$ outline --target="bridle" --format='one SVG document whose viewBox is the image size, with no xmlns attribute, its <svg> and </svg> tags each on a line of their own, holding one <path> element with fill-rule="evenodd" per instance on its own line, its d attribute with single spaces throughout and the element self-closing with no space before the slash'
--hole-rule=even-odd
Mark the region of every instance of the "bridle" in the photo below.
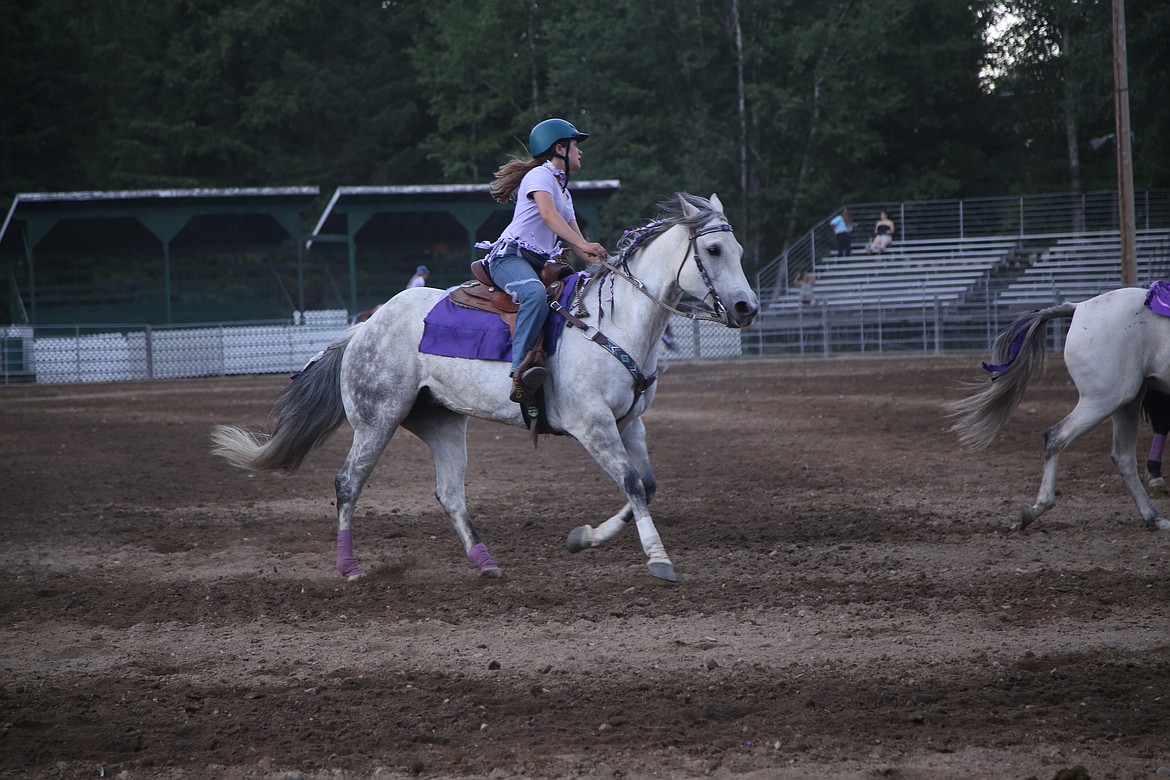
<svg viewBox="0 0 1170 780">
<path fill-rule="evenodd" d="M 616 262 L 601 261 L 602 266 L 631 285 L 659 307 L 674 314 L 693 320 L 727 324 L 726 311 L 699 256 L 697 241 L 702 236 L 718 232 L 732 232 L 732 227 L 727 222 L 690 231 L 688 251 L 676 273 L 676 284 L 678 284 L 688 256 L 692 257 L 711 298 L 713 314 L 682 311 L 660 300 L 648 291 L 644 283 L 630 272 L 628 264 L 631 256 L 645 241 L 661 233 L 656 229 L 664 223 L 657 221 L 627 232 L 626 236 L 633 235 L 633 239 L 627 243 Z M 596 328 L 580 319 L 590 314 L 585 305 L 585 295 L 594 281 L 601 281 L 603 273 L 590 278 L 584 285 L 579 285 L 574 297 L 574 311 L 570 312 L 555 299 L 550 302 L 550 307 L 564 318 L 567 324 L 582 331 L 584 336 L 605 349 L 630 372 L 634 383 L 633 399 L 625 414 L 618 418 L 619 422 L 631 413 L 641 397 L 657 380 L 657 372 L 647 377 L 631 355 Z"/>
<path fill-rule="evenodd" d="M 676 285 L 680 279 L 688 257 L 693 257 L 697 269 L 708 291 L 707 297 L 711 298 L 712 313 L 684 311 L 663 302 L 648 291 L 644 283 L 629 271 L 629 261 L 634 252 L 650 238 L 660 235 L 656 230 L 663 222 L 657 221 L 626 232 L 625 236 L 634 236 L 623 249 L 616 261 L 611 262 L 607 259 L 600 261 L 603 267 L 628 283 L 662 309 L 691 320 L 727 324 L 727 313 L 701 260 L 697 242 L 703 236 L 719 232 L 734 232 L 729 223 L 710 225 L 698 230 L 690 230 L 688 252 L 680 264 L 676 276 Z M 594 279 L 576 292 L 574 313 L 582 317 L 589 315 L 584 303 L 585 295 Z M 595 280 L 600 281 L 603 275 L 598 275 Z"/>
</svg>

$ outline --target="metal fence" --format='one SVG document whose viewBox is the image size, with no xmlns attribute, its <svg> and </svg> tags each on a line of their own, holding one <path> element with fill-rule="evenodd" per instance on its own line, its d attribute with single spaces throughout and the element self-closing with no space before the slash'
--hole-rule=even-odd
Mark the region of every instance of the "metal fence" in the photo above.
<svg viewBox="0 0 1170 780">
<path fill-rule="evenodd" d="M 743 355 L 777 357 L 832 356 L 860 354 L 985 352 L 998 333 L 1009 326 L 1019 313 L 991 305 L 978 311 L 968 309 L 960 313 L 938 299 L 925 301 L 918 307 L 884 307 L 880 305 L 852 307 L 834 307 L 831 303 L 796 311 L 792 316 L 764 318 L 742 333 Z M 1063 325 L 1057 321 L 1050 324 L 1050 345 L 1056 350 L 1063 342 Z"/>
<path fill-rule="evenodd" d="M 293 320 L 170 326 L 133 325 L 11 326 L 0 331 L 0 352 L 3 383 L 74 383 L 124 381 L 266 373 L 293 373 L 349 327 L 345 310 L 298 314 Z"/>
<path fill-rule="evenodd" d="M 293 320 L 172 326 L 129 325 L 73 326 L 11 326 L 0 330 L 0 380 L 3 384 L 107 382 L 296 372 L 310 359 L 346 332 L 349 326 L 347 311 L 339 310 L 299 313 Z M 677 359 L 714 359 L 736 357 L 743 353 L 741 334 L 717 324 L 674 317 L 669 357 Z"/>
</svg>

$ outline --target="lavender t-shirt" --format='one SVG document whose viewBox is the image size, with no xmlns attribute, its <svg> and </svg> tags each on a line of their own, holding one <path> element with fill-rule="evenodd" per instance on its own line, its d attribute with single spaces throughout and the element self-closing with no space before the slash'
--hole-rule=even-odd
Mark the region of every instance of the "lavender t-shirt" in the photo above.
<svg viewBox="0 0 1170 780">
<path fill-rule="evenodd" d="M 557 211 L 570 224 L 576 217 L 570 192 L 561 188 L 558 176 L 562 174 L 549 161 L 529 171 L 522 180 L 516 194 L 517 200 L 512 221 L 500 236 L 503 241 L 514 242 L 527 249 L 546 255 L 554 253 L 559 242 L 558 236 L 544 223 L 532 194 L 538 190 L 550 193 Z"/>
</svg>

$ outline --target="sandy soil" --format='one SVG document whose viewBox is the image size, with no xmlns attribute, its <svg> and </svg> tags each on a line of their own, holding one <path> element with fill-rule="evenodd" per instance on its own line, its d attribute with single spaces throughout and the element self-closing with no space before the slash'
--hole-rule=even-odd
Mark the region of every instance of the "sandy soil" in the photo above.
<svg viewBox="0 0 1170 780">
<path fill-rule="evenodd" d="M 334 570 L 333 476 L 349 443 L 345 427 L 293 477 L 240 472 L 209 456 L 209 429 L 220 422 L 260 427 L 283 376 L 126 384 L 0 388 L 1 504 L 0 509 L 0 777 L 41 778 L 563 778 L 1147 778 L 1170 774 L 1170 535 L 1145 530 L 1109 461 L 1107 424 L 1075 444 L 1063 459 L 1058 505 L 1025 534 L 1009 528 L 1038 485 L 1043 429 L 1070 410 L 1076 394 L 1057 358 L 990 451 L 959 451 L 941 412 L 980 361 L 971 356 L 675 364 L 646 420 L 659 483 L 654 518 L 682 580 L 672 587 L 651 578 L 633 530 L 575 557 L 563 545 L 569 529 L 606 518 L 622 504 L 616 489 L 573 440 L 544 437 L 535 453 L 522 430 L 471 423 L 470 507 L 506 578 L 482 580 L 465 556 L 435 499 L 426 447 L 404 432 L 392 442 L 358 507 L 355 548 L 372 575 L 348 584 Z"/>
</svg>

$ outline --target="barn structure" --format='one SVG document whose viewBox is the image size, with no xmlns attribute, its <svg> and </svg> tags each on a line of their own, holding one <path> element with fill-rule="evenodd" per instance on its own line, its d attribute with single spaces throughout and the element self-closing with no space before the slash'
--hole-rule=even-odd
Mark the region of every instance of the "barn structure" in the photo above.
<svg viewBox="0 0 1170 780">
<path fill-rule="evenodd" d="M 181 189 L 17 194 L 0 229 L 0 282 L 4 295 L 0 324 L 59 325 L 138 323 L 160 325 L 289 319 L 306 310 L 344 310 L 355 312 L 381 302 L 401 290 L 419 263 L 432 269 L 431 285 L 445 286 L 466 280 L 476 241 L 495 237 L 510 218 L 511 208 L 491 201 L 486 184 L 382 187 L 339 187 L 323 207 L 316 186 L 225 189 Z M 619 181 L 574 181 L 572 188 L 579 219 L 587 235 L 598 228 L 600 209 L 620 186 Z"/>
<path fill-rule="evenodd" d="M 309 237 L 310 255 L 327 265 L 329 276 L 342 284 L 341 293 L 346 308 L 356 312 L 386 300 L 402 289 L 418 265 L 427 265 L 431 272 L 430 286 L 447 287 L 470 279 L 469 263 L 484 254 L 474 248 L 475 242 L 495 240 L 511 219 L 513 205 L 500 205 L 490 198 L 487 184 L 339 187 L 332 196 Z M 570 186 L 579 224 L 587 237 L 595 237 L 602 207 L 620 187 L 619 180 L 575 181 Z"/>
</svg>

